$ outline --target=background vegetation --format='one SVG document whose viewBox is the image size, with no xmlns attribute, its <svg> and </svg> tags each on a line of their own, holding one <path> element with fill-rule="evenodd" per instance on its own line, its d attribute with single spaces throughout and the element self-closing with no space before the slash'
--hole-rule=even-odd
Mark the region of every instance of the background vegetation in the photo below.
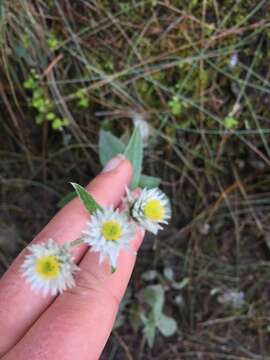
<svg viewBox="0 0 270 360">
<path fill-rule="evenodd" d="M 167 0 L 77 1 L 57 0 L 37 1 L 10 0 L 0 2 L 0 137 L 1 171 L 0 268 L 2 274 L 17 254 L 57 211 L 57 202 L 70 190 L 69 181 L 85 184 L 100 170 L 97 148 L 99 130 L 104 129 L 124 138 L 132 131 L 133 121 L 145 121 L 150 134 L 145 140 L 144 174 L 162 177 L 162 187 L 172 199 L 174 216 L 171 225 L 157 238 L 147 238 L 139 255 L 136 269 L 114 331 L 104 353 L 104 359 L 204 359 L 268 359 L 270 352 L 269 300 L 270 296 L 269 177 L 270 153 L 269 131 L 270 53 L 270 1 L 238 0 Z M 165 326 L 160 323 L 160 313 L 170 317 Z"/>
</svg>

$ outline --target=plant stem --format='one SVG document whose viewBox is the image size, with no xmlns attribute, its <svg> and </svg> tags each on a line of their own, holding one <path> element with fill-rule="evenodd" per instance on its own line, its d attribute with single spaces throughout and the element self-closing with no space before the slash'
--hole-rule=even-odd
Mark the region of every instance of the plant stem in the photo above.
<svg viewBox="0 0 270 360">
<path fill-rule="evenodd" d="M 84 243 L 84 240 L 80 238 L 79 238 L 75 240 L 73 240 L 70 244 L 70 246 L 73 247 L 79 246 Z"/>
</svg>

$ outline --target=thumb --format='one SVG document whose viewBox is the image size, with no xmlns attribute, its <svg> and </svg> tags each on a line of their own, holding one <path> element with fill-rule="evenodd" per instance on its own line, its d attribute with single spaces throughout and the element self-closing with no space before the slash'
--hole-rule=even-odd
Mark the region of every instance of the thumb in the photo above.
<svg viewBox="0 0 270 360">
<path fill-rule="evenodd" d="M 12 265 L 2 278 L 0 284 L 0 316 L 1 330 L 5 337 L 0 337 L 0 356 L 16 343 L 25 333 L 33 323 L 53 300 L 52 296 L 43 297 L 39 294 L 33 293 L 30 287 L 20 275 L 19 270 L 25 255 L 25 249 L 16 259 Z M 88 184 L 87 189 L 95 199 L 99 203 L 104 206 L 109 205 L 117 206 L 122 198 L 126 186 L 130 183 L 132 175 L 132 166 L 121 154 L 109 161 L 109 162 L 101 173 Z M 61 210 L 55 216 L 35 238 L 31 243 L 46 242 L 50 238 L 61 244 L 74 240 L 80 236 L 86 222 L 90 218 L 82 203 L 77 197 Z M 78 262 L 81 258 L 86 250 L 86 246 L 80 246 L 74 250 L 75 261 Z"/>
</svg>

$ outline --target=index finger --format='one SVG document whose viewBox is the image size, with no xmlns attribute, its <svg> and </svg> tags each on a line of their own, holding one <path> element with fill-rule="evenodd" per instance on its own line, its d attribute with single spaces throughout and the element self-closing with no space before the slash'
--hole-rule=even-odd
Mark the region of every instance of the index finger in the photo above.
<svg viewBox="0 0 270 360">
<path fill-rule="evenodd" d="M 75 359 L 86 360 L 99 358 L 112 329 L 119 305 L 127 286 L 133 270 L 136 258 L 136 253 L 140 246 L 145 232 L 138 228 L 137 233 L 131 244 L 133 251 L 127 250 L 122 250 L 118 260 L 116 273 L 111 274 L 108 260 L 100 267 L 99 262 L 99 253 L 87 251 L 80 263 L 80 271 L 76 276 L 76 288 L 68 290 L 58 297 L 48 310 L 44 312 L 27 333 L 6 356 L 3 360 L 11 360 L 15 359 L 24 360 L 31 358 L 31 360 L 50 359 L 60 359 L 71 360 Z"/>
</svg>

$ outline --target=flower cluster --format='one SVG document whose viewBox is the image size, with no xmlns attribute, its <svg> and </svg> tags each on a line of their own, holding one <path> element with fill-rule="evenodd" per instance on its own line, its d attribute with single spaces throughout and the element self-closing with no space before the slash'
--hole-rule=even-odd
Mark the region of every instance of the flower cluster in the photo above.
<svg viewBox="0 0 270 360">
<path fill-rule="evenodd" d="M 112 268 L 116 268 L 118 255 L 121 249 L 129 248 L 130 240 L 134 237 L 135 231 L 134 225 L 128 221 L 127 217 L 124 213 L 120 213 L 119 210 L 114 210 L 111 206 L 103 211 L 99 210 L 93 215 L 87 225 L 86 229 L 83 233 L 85 242 L 90 246 L 91 251 L 100 253 L 99 262 L 102 263 L 107 257 L 109 260 Z"/>
<path fill-rule="evenodd" d="M 111 266 L 112 271 L 116 270 L 118 257 L 121 250 L 130 248 L 130 241 L 134 238 L 136 229 L 136 224 L 148 231 L 156 235 L 163 225 L 168 223 L 171 213 L 170 203 L 168 198 L 159 188 L 145 189 L 138 192 L 132 192 L 127 189 L 125 198 L 123 199 L 121 211 L 118 209 L 114 210 L 112 206 L 105 208 L 97 207 L 96 211 L 92 212 L 90 220 L 86 223 L 86 227 L 82 234 L 81 238 L 62 246 L 50 238 L 46 244 L 34 244 L 28 247 L 29 253 L 26 257 L 21 267 L 22 275 L 27 282 L 31 284 L 32 289 L 42 293 L 45 295 L 49 293 L 55 295 L 75 285 L 74 274 L 80 269 L 75 265 L 71 249 L 84 243 L 89 245 L 91 252 L 99 253 L 99 261 L 100 265 L 106 258 Z"/>
<path fill-rule="evenodd" d="M 130 209 L 130 216 L 137 222 L 146 230 L 156 235 L 159 230 L 163 229 L 161 224 L 167 224 L 171 216 L 171 209 L 169 200 L 167 196 L 160 190 L 158 188 L 148 189 L 144 188 L 139 195 L 133 195 L 127 188 L 127 196 L 125 201 L 129 207 L 126 208 Z"/>
<path fill-rule="evenodd" d="M 53 241 L 55 240 L 49 239 L 47 243 L 43 244 L 34 244 L 28 247 L 29 253 L 26 257 L 21 267 L 22 276 L 25 277 L 26 281 L 31 284 L 32 289 L 41 292 L 45 295 L 49 292 L 53 295 L 55 295 L 59 292 L 61 293 L 68 288 L 72 288 L 75 284 L 73 274 L 79 269 L 75 264 L 72 257 L 68 243 L 62 246 Z"/>
</svg>

